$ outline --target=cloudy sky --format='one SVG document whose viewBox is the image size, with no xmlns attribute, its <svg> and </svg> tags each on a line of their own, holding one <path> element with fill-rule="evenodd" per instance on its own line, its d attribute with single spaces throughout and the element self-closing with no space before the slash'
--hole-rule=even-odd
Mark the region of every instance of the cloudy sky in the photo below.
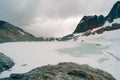
<svg viewBox="0 0 120 80">
<path fill-rule="evenodd" d="M 21 28 L 25 30 L 30 32 L 36 36 L 53 36 L 58 37 L 63 36 L 65 35 L 73 32 L 80 20 L 84 15 L 95 15 L 93 14 L 101 15 L 99 14 L 107 15 L 110 10 L 111 9 L 113 5 L 117 0 L 0 0 L 0 20 L 4 20 Z"/>
</svg>

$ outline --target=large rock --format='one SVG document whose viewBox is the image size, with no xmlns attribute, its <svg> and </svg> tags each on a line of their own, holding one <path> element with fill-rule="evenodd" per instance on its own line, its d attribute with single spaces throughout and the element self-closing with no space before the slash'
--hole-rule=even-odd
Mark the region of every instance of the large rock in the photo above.
<svg viewBox="0 0 120 80">
<path fill-rule="evenodd" d="M 113 76 L 106 72 L 99 69 L 93 68 L 87 65 L 79 65 L 75 63 L 60 63 L 57 65 L 49 65 L 41 67 L 39 67 L 35 69 L 31 70 L 31 71 L 24 74 L 11 74 L 9 78 L 0 79 L 3 80 L 115 80 L 115 78 Z"/>
<path fill-rule="evenodd" d="M 12 60 L 8 57 L 6 56 L 2 53 L 0 53 L 0 73 L 11 68 L 13 65 L 14 67 L 14 64 Z"/>
</svg>

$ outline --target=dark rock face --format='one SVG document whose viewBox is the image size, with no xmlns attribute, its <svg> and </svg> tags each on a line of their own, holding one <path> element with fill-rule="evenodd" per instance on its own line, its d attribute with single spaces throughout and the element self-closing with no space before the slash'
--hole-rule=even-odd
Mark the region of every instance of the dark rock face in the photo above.
<svg viewBox="0 0 120 80">
<path fill-rule="evenodd" d="M 93 30 L 91 29 L 103 26 L 106 21 L 109 21 L 110 23 L 113 22 L 114 19 L 120 18 L 120 1 L 116 2 L 115 4 L 107 16 L 105 17 L 101 15 L 99 16 L 93 15 L 95 16 L 84 16 L 80 22 L 77 26 L 74 32 L 73 31 L 73 35 L 75 33 L 79 33 L 84 32 L 88 30 Z"/>
<path fill-rule="evenodd" d="M 0 79 L 1 80 L 115 80 L 115 78 L 111 75 L 106 72 L 103 71 L 95 68 L 93 68 L 87 65 L 79 65 L 75 63 L 60 63 L 57 65 L 51 65 L 35 68 L 37 69 L 34 69 L 27 73 L 23 74 L 11 74 L 9 78 Z"/>
<path fill-rule="evenodd" d="M 13 65 L 14 67 L 14 64 L 12 60 L 8 57 L 6 56 L 2 53 L 0 53 L 0 73 L 11 68 Z"/>
<path fill-rule="evenodd" d="M 100 26 L 104 25 L 105 22 L 104 17 L 103 15 L 98 16 L 94 15 L 95 16 L 84 16 L 82 19 L 73 33 L 77 33 L 84 32 L 88 30 L 90 30 L 94 28 L 100 27 Z"/>
<path fill-rule="evenodd" d="M 108 22 L 113 22 L 114 19 L 120 18 L 120 1 L 116 2 L 116 3 L 113 7 L 110 12 L 106 17 L 106 20 L 110 21 Z"/>
</svg>

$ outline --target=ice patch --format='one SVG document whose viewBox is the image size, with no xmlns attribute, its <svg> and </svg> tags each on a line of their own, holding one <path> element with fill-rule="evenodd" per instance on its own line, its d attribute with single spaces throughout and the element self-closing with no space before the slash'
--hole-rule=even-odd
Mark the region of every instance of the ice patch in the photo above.
<svg viewBox="0 0 120 80">
<path fill-rule="evenodd" d="M 89 55 L 99 55 L 103 53 L 102 50 L 107 48 L 108 47 L 103 47 L 103 46 L 99 44 L 87 43 L 80 43 L 79 46 L 74 47 L 70 48 L 65 48 L 58 50 L 58 51 L 62 52 L 59 54 L 64 53 L 66 53 L 72 56 L 79 57 L 81 57 Z"/>
</svg>

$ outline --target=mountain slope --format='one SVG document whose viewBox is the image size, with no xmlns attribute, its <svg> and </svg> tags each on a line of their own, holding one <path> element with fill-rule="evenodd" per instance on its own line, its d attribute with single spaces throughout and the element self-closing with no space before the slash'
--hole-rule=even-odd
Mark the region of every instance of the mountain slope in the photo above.
<svg viewBox="0 0 120 80">
<path fill-rule="evenodd" d="M 15 26 L 9 23 L 4 21 L 0 21 L 0 43 L 5 42 L 11 42 L 26 41 L 50 41 L 59 40 L 59 38 L 49 37 L 36 37 L 29 33 L 23 30 L 22 29 Z"/>
<path fill-rule="evenodd" d="M 12 25 L 13 24 L 9 24 L 9 23 L 4 21 L 0 21 L 0 42 L 5 42 L 18 41 L 28 41 L 35 40 L 35 37 L 29 33 L 28 33 L 21 29 Z"/>
</svg>

